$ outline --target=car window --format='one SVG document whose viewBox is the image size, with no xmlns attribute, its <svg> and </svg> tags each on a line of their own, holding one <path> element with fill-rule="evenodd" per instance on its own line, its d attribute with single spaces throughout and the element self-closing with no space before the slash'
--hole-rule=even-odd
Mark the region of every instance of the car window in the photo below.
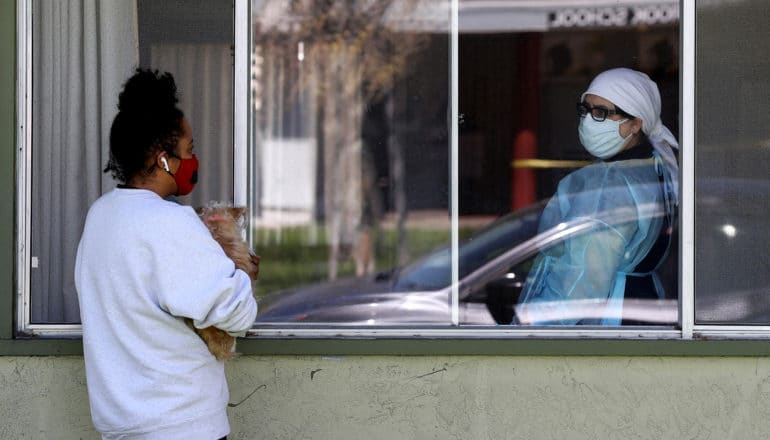
<svg viewBox="0 0 770 440">
<path fill-rule="evenodd" d="M 472 272 L 515 246 L 536 235 L 541 213 L 546 201 L 542 201 L 534 205 L 520 210 L 503 217 L 462 242 L 459 248 L 459 264 L 460 272 L 459 277 L 463 278 Z M 451 256 L 449 247 L 445 247 L 400 271 L 394 283 L 396 289 L 420 288 L 425 289 L 436 289 L 448 286 L 451 281 Z"/>
</svg>

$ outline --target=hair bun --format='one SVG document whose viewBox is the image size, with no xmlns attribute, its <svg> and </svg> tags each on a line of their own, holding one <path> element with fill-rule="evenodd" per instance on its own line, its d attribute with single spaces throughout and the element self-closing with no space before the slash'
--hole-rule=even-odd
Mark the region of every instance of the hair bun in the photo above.
<svg viewBox="0 0 770 440">
<path fill-rule="evenodd" d="M 120 112 L 147 114 L 155 114 L 175 109 L 178 100 L 177 95 L 177 88 L 173 76 L 167 72 L 161 73 L 157 70 L 137 69 L 135 74 L 124 84 L 123 90 L 119 95 L 118 108 Z"/>
</svg>

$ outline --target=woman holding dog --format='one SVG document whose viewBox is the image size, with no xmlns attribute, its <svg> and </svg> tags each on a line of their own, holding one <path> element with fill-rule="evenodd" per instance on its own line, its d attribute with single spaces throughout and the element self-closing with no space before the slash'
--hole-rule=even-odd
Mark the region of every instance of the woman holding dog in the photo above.
<svg viewBox="0 0 770 440">
<path fill-rule="evenodd" d="M 251 279 L 257 276 L 237 269 L 191 208 L 166 200 L 169 196 L 189 194 L 197 180 L 198 161 L 194 154 L 190 124 L 178 108 L 173 76 L 139 69 L 124 85 L 110 133 L 110 157 L 106 169 L 121 184 L 101 197 L 90 208 L 77 254 L 75 280 L 80 303 L 87 382 L 93 422 L 105 439 L 190 439 L 213 440 L 223 438 L 230 432 L 226 409 L 229 398 L 223 363 L 216 360 L 196 333 L 184 323 L 187 317 L 197 329 L 213 326 L 236 336 L 245 333 L 255 321 L 257 306 L 252 294 Z"/>
</svg>

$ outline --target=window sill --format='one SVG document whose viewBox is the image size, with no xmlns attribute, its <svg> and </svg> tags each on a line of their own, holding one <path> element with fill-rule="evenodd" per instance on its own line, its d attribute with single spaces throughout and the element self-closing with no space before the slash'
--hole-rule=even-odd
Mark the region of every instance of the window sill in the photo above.
<svg viewBox="0 0 770 440">
<path fill-rule="evenodd" d="M 474 339 L 424 338 L 419 339 L 369 338 L 324 339 L 320 338 L 241 338 L 236 349 L 243 355 L 312 355 L 331 356 L 354 355 L 431 355 L 438 356 L 461 355 L 496 356 L 765 356 L 770 355 L 770 341 L 737 339 L 710 340 L 700 339 L 695 340 L 667 339 L 662 340 L 616 339 L 536 338 L 478 338 Z"/>
<path fill-rule="evenodd" d="M 669 339 L 664 340 L 545 338 L 427 338 L 416 339 L 363 337 L 353 338 L 272 338 L 260 337 L 239 339 L 236 350 L 243 355 L 257 355 L 261 356 L 280 355 L 340 356 L 371 355 L 438 356 L 466 355 L 487 356 L 766 356 L 770 355 L 770 342 L 766 339 L 697 339 L 693 340 Z M 0 356 L 83 356 L 82 339 L 36 338 L 26 339 L 0 340 Z"/>
</svg>

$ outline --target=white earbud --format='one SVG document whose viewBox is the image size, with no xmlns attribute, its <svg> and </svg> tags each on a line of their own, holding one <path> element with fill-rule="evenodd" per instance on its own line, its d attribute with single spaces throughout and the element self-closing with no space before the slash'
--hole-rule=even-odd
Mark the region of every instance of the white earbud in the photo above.
<svg viewBox="0 0 770 440">
<path fill-rule="evenodd" d="M 160 160 L 163 164 L 164 168 L 166 172 L 170 172 L 170 169 L 166 158 L 165 157 L 161 157 Z"/>
</svg>

